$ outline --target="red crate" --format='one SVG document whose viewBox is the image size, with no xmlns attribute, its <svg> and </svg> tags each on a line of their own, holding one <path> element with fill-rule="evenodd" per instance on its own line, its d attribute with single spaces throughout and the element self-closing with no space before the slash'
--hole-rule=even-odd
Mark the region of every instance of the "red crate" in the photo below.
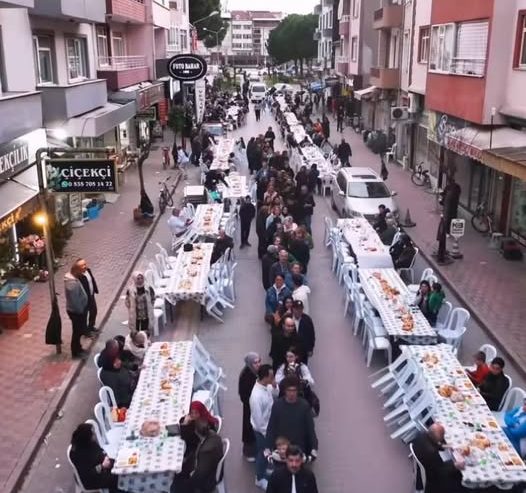
<svg viewBox="0 0 526 493">
<path fill-rule="evenodd" d="M 29 308 L 30 304 L 26 303 L 21 310 L 16 313 L 10 313 L 8 314 L 0 313 L 0 327 L 6 329 L 10 329 L 15 330 L 20 329 L 23 325 L 29 318 Z"/>
</svg>

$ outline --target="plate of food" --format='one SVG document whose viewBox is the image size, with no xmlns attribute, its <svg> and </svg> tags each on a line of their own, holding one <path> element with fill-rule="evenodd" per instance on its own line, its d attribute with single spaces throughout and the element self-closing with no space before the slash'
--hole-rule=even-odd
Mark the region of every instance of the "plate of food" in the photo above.
<svg viewBox="0 0 526 493">
<path fill-rule="evenodd" d="M 435 366 L 438 362 L 439 364 L 440 358 L 436 355 L 431 353 L 427 353 L 422 357 L 421 361 L 427 365 L 429 367 Z"/>
<path fill-rule="evenodd" d="M 122 448 L 124 449 L 119 449 L 117 457 L 114 465 L 118 468 L 123 468 L 134 467 L 138 466 L 139 462 L 139 458 L 140 452 L 138 448 Z"/>
<path fill-rule="evenodd" d="M 458 388 L 452 385 L 448 384 L 444 384 L 439 386 L 438 390 L 438 394 L 442 397 L 446 398 L 450 398 L 453 393 L 454 392 L 458 392 Z"/>
<path fill-rule="evenodd" d="M 473 437 L 470 441 L 470 445 L 477 448 L 481 450 L 485 450 L 490 447 L 491 447 L 491 442 L 487 436 L 483 433 L 478 432 L 473 435 Z"/>
<path fill-rule="evenodd" d="M 160 434 L 161 426 L 160 428 L 160 423 L 156 420 L 147 420 L 143 422 L 143 423 L 140 430 L 140 435 L 144 437 L 156 437 Z"/>
<path fill-rule="evenodd" d="M 504 469 L 509 470 L 522 470 L 526 469 L 525 465 L 523 461 L 519 455 L 513 450 L 505 452 L 497 449 L 497 453 L 504 466 Z"/>
</svg>

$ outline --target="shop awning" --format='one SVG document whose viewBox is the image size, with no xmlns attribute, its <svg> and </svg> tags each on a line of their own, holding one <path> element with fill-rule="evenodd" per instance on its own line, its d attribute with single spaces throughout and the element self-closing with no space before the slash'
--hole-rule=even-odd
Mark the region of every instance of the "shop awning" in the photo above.
<svg viewBox="0 0 526 493">
<path fill-rule="evenodd" d="M 354 91 L 354 98 L 358 100 L 367 99 L 369 98 L 376 92 L 377 88 L 376 86 L 370 86 L 367 88 L 363 89 Z"/>
<path fill-rule="evenodd" d="M 35 164 L 23 172 L 16 175 L 0 185 L 0 195 L 2 199 L 0 202 L 0 233 L 4 232 L 25 216 L 32 211 L 32 208 L 24 207 L 24 205 L 33 200 L 38 194 L 38 178 L 36 166 Z"/>
<path fill-rule="evenodd" d="M 499 171 L 510 175 L 520 179 L 521 180 L 526 181 L 526 146 L 521 147 L 509 147 L 487 150 L 483 151 L 482 159 L 485 164 Z"/>
<path fill-rule="evenodd" d="M 136 113 L 136 106 L 135 102 L 130 102 L 126 104 L 107 103 L 102 107 L 78 117 L 69 119 L 62 127 L 69 136 L 78 137 L 98 137 L 113 129 L 120 124 L 134 117 Z"/>
<path fill-rule="evenodd" d="M 445 146 L 450 150 L 460 155 L 464 155 L 482 162 L 482 155 L 484 150 L 495 149 L 509 147 L 521 147 L 526 146 L 526 133 L 506 127 L 495 128 L 493 131 L 485 128 L 481 129 L 474 127 L 465 127 L 448 134 L 445 140 Z"/>
</svg>

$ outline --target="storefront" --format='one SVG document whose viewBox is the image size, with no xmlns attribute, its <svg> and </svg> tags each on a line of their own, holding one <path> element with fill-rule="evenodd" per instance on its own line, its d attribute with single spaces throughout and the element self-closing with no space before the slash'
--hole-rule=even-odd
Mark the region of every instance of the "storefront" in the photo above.
<svg viewBox="0 0 526 493">
<path fill-rule="evenodd" d="M 27 219 L 39 209 L 38 200 L 39 189 L 36 162 L 36 151 L 47 146 L 46 135 L 44 129 L 38 129 L 9 142 L 0 145 L 0 282 L 11 276 L 20 274 L 21 262 L 21 254 L 32 252 L 21 252 L 21 244 L 25 248 L 29 241 L 24 241 L 30 234 L 39 233 L 37 226 Z M 40 249 L 35 255 L 44 251 Z M 43 244 L 36 245 L 40 248 Z"/>
</svg>

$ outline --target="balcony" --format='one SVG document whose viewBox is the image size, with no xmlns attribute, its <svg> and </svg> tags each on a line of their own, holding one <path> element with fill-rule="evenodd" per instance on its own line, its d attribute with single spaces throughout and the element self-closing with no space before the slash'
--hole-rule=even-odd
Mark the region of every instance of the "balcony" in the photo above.
<svg viewBox="0 0 526 493">
<path fill-rule="evenodd" d="M 107 96 L 106 81 L 102 79 L 93 79 L 74 84 L 68 85 L 39 86 L 38 88 L 42 94 L 42 106 L 44 118 L 44 122 L 46 126 L 61 123 L 71 118 L 88 112 L 99 107 L 104 106 L 107 102 Z"/>
<path fill-rule="evenodd" d="M 108 15 L 111 16 L 111 20 L 115 22 L 128 23 L 138 23 L 142 24 L 146 22 L 146 10 L 144 0 L 106 0 L 106 6 Z"/>
<path fill-rule="evenodd" d="M 350 33 L 350 15 L 343 15 L 339 22 L 339 34 L 340 36 L 349 37 Z"/>
<path fill-rule="evenodd" d="M 171 26 L 171 16 L 169 8 L 156 2 L 160 0 L 151 0 L 152 15 L 152 19 L 154 26 L 169 30 Z"/>
<path fill-rule="evenodd" d="M 35 0 L 0 0 L 0 7 L 5 7 L 7 8 L 12 7 L 20 7 L 33 8 L 34 6 Z"/>
<path fill-rule="evenodd" d="M 398 68 L 387 68 L 373 67 L 370 71 L 370 84 L 377 87 L 381 89 L 396 89 L 400 87 L 400 72 Z"/>
<path fill-rule="evenodd" d="M 388 29 L 402 27 L 403 21 L 403 5 L 387 4 L 381 8 L 374 11 L 373 18 L 373 29 Z"/>
<path fill-rule="evenodd" d="M 106 79 L 108 91 L 116 91 L 122 88 L 140 83 L 149 80 L 150 73 L 145 56 L 127 56 L 105 57 L 99 57 L 97 75 L 101 79 Z"/>
<path fill-rule="evenodd" d="M 0 142 L 7 142 L 15 139 L 21 135 L 42 127 L 42 102 L 40 92 L 9 92 L 0 94 L 0 114 L 3 116 L 0 119 Z"/>
<path fill-rule="evenodd" d="M 343 75 L 347 75 L 349 72 L 349 63 L 350 59 L 348 55 L 340 55 L 335 57 L 336 69 L 337 72 Z"/>
<path fill-rule="evenodd" d="M 335 0 L 322 0 L 322 5 L 325 6 L 329 6 L 333 5 L 334 1 Z"/>
<path fill-rule="evenodd" d="M 314 33 L 313 39 L 316 41 L 322 40 L 321 39 L 321 32 L 319 28 L 316 28 L 315 32 Z"/>
<path fill-rule="evenodd" d="M 104 23 L 106 11 L 106 0 L 101 0 L 34 0 L 34 7 L 31 12 L 32 15 L 38 15 L 46 17 L 51 17 L 69 21 L 90 22 Z"/>
</svg>

